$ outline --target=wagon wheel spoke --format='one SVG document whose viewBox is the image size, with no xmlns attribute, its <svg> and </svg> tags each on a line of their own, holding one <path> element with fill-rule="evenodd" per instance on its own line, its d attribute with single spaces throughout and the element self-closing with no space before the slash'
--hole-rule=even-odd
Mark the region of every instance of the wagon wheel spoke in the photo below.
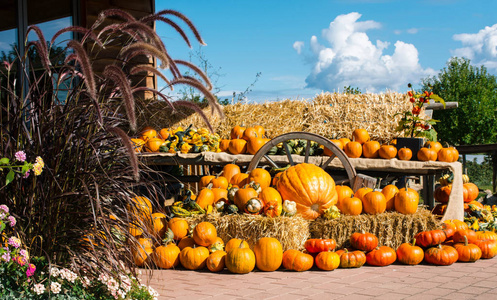
<svg viewBox="0 0 497 300">
<path fill-rule="evenodd" d="M 295 164 L 292 157 L 291 151 L 289 145 L 285 142 L 284 141 L 283 145 L 285 149 L 286 154 L 289 162 L 291 166 L 295 165 Z"/>
<path fill-rule="evenodd" d="M 308 163 L 310 150 L 311 144 L 311 140 L 306 140 L 306 145 L 304 161 L 306 163 Z"/>
<path fill-rule="evenodd" d="M 320 167 L 324 169 L 326 169 L 326 168 L 336 156 L 334 153 L 320 166 Z"/>
<path fill-rule="evenodd" d="M 266 154 L 265 153 L 263 157 L 269 162 L 272 167 L 276 169 L 280 168 L 280 166 L 272 159 Z"/>
</svg>

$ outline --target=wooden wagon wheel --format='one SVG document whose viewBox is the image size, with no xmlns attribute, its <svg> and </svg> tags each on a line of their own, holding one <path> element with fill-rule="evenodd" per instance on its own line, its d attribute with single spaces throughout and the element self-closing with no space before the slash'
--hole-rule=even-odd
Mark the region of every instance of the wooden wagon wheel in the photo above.
<svg viewBox="0 0 497 300">
<path fill-rule="evenodd" d="M 282 168 L 283 166 L 277 164 L 267 153 L 273 147 L 283 142 L 283 146 L 285 151 L 288 162 L 291 166 L 296 164 L 293 159 L 291 154 L 291 150 L 286 141 L 294 139 L 307 140 L 304 158 L 304 162 L 308 164 L 310 149 L 310 141 L 316 142 L 332 151 L 334 153 L 328 159 L 319 166 L 324 169 L 331 163 L 331 161 L 337 157 L 341 162 L 348 176 L 351 187 L 355 190 L 360 187 L 356 184 L 356 178 L 360 175 L 361 178 L 368 177 L 360 174 L 358 175 L 355 170 L 349 159 L 343 151 L 330 140 L 320 135 L 306 132 L 293 132 L 289 133 L 286 133 L 272 139 L 259 149 L 252 159 L 248 167 L 248 172 L 258 167 L 259 164 L 263 158 L 274 168 Z M 364 181 L 367 182 L 366 186 L 374 186 L 377 180 L 371 177 Z"/>
</svg>

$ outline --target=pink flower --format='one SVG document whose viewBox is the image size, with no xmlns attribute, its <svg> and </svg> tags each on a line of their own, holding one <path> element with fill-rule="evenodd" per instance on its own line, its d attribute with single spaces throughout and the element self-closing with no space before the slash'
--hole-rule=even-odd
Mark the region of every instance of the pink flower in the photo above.
<svg viewBox="0 0 497 300">
<path fill-rule="evenodd" d="M 16 160 L 21 161 L 19 162 L 24 162 L 26 159 L 26 155 L 24 151 L 19 151 L 17 152 L 16 152 L 14 156 L 15 156 Z"/>
<path fill-rule="evenodd" d="M 19 238 L 15 237 L 10 237 L 8 240 L 8 244 L 16 248 L 19 248 L 21 246 L 21 242 Z"/>
<path fill-rule="evenodd" d="M 11 216 L 10 216 L 7 218 L 10 223 L 10 227 L 14 227 L 16 225 L 16 221 L 15 217 Z"/>
<path fill-rule="evenodd" d="M 28 178 L 30 174 L 30 170 L 27 170 L 23 177 L 24 179 Z"/>
<path fill-rule="evenodd" d="M 4 211 L 5 213 L 9 213 L 9 208 L 5 205 L 0 205 L 0 211 Z"/>
<path fill-rule="evenodd" d="M 27 268 L 26 273 L 27 277 L 31 277 L 35 272 L 36 270 L 36 266 L 33 264 L 29 264 L 28 269 Z"/>
</svg>

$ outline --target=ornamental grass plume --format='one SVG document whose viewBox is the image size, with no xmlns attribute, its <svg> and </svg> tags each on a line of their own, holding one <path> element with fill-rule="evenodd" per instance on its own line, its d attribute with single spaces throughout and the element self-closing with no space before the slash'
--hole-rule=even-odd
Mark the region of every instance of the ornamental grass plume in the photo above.
<svg viewBox="0 0 497 300">
<path fill-rule="evenodd" d="M 141 223 L 128 211 L 138 205 L 131 199 L 136 195 L 146 194 L 156 208 L 164 199 L 161 174 L 151 174 L 151 170 L 140 164 L 129 138 L 138 127 L 137 121 L 150 104 L 159 102 L 176 112 L 179 105 L 193 108 L 207 121 L 205 114 L 193 103 L 184 101 L 174 102 L 163 92 L 143 85 L 143 79 L 136 76 L 152 73 L 166 79 L 168 90 L 180 85 L 186 85 L 202 92 L 214 111 L 222 116 L 222 111 L 211 91 L 212 86 L 208 78 L 199 68 L 179 60 L 174 60 L 151 26 L 155 21 L 164 22 L 178 32 L 190 47 L 191 43 L 186 33 L 190 31 L 200 44 L 205 44 L 197 30 L 189 19 L 181 13 L 169 10 L 162 11 L 138 20 L 124 11 L 113 9 L 102 12 L 90 28 L 72 26 L 59 30 L 48 43 L 38 26 L 30 26 L 28 31 L 36 35 L 38 40 L 27 43 L 27 53 L 23 57 L 11 56 L 0 67 L 1 136 L 0 147 L 3 157 L 13 157 L 20 161 L 25 157 L 17 151 L 22 148 L 28 160 L 36 157 L 30 177 L 28 171 L 0 191 L 0 204 L 8 204 L 23 222 L 17 229 L 21 240 L 30 242 L 31 256 L 46 256 L 51 263 L 63 266 L 83 266 L 86 271 L 114 273 L 124 269 L 134 270 L 130 246 L 123 241 L 136 240 L 129 232 L 129 224 Z M 63 32 L 74 32 L 83 37 L 79 40 L 71 40 L 64 44 L 58 41 Z M 183 75 L 178 66 L 197 74 L 200 80 Z M 161 71 L 153 67 L 152 60 L 160 60 L 165 70 Z M 55 293 L 59 286 L 44 287 Z M 42 287 L 36 286 L 35 293 L 44 293 Z M 174 18 L 187 25 L 184 30 Z M 121 49 L 118 53 L 107 49 Z M 145 99 L 145 92 L 153 96 Z"/>
</svg>

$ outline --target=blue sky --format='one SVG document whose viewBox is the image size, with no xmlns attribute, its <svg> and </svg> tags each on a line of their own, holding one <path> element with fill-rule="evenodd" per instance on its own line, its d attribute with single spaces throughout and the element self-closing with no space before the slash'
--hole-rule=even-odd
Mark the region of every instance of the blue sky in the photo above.
<svg viewBox="0 0 497 300">
<path fill-rule="evenodd" d="M 388 90 L 406 92 L 408 82 L 419 83 L 421 78 L 437 74 L 444 67 L 451 56 L 464 56 L 470 58 L 473 63 L 485 65 L 492 74 L 497 72 L 497 1 L 483 0 L 423 0 L 417 1 L 383 0 L 274 1 L 246 0 L 230 1 L 208 0 L 168 1 L 156 0 L 156 11 L 163 9 L 172 9 L 182 12 L 196 25 L 208 46 L 201 47 L 203 55 L 220 75 L 216 82 L 221 97 L 244 91 L 255 79 L 257 72 L 262 73 L 248 95 L 248 100 L 258 102 L 289 98 L 294 99 L 309 98 L 322 91 L 340 91 L 345 86 L 357 87 L 363 92 L 380 92 Z M 157 23 L 157 31 L 164 41 L 172 58 L 188 59 L 190 50 L 175 31 L 163 23 Z M 194 44 L 193 49 L 198 51 L 198 44 Z"/>
</svg>

